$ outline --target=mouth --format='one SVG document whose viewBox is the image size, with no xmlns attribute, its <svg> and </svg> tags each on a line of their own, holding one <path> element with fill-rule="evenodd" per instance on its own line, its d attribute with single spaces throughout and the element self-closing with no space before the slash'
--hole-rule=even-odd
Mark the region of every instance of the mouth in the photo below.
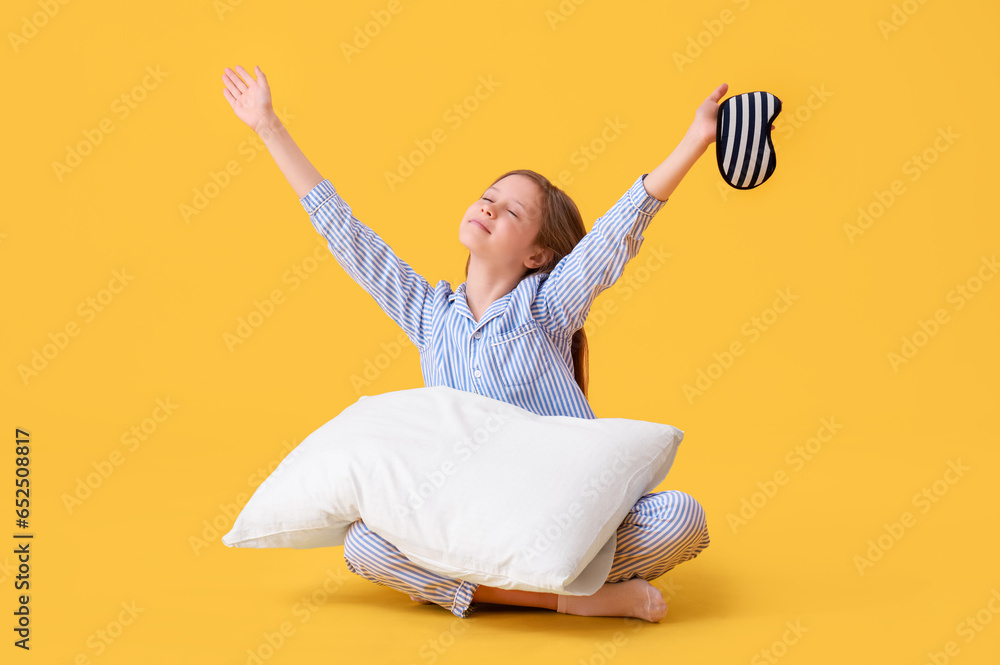
<svg viewBox="0 0 1000 665">
<path fill-rule="evenodd" d="M 486 231 L 487 233 L 491 233 L 491 232 L 483 223 L 476 219 L 472 219 L 471 218 L 470 223 L 477 225 Z"/>
</svg>

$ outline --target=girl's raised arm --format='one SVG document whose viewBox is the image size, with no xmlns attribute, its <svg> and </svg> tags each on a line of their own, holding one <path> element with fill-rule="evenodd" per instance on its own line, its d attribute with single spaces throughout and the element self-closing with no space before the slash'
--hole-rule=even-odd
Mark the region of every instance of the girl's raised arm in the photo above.
<svg viewBox="0 0 1000 665">
<path fill-rule="evenodd" d="M 651 195 L 660 200 L 667 200 L 696 161 L 715 140 L 716 136 L 719 101 L 729 88 L 724 82 L 696 109 L 694 120 L 680 143 L 669 156 L 648 175 L 644 182 L 645 189 Z"/>
<path fill-rule="evenodd" d="M 329 249 L 346 272 L 373 297 L 382 309 L 400 326 L 415 345 L 422 350 L 426 342 L 427 322 L 431 320 L 432 295 L 433 289 L 426 279 L 416 273 L 410 265 L 398 257 L 384 240 L 354 216 L 350 207 L 338 193 L 328 179 L 323 178 L 294 142 L 272 108 L 270 90 L 264 73 L 256 66 L 255 71 L 259 78 L 255 81 L 241 66 L 236 67 L 239 76 L 228 67 L 222 78 L 226 86 L 224 95 L 238 117 L 258 134 L 297 195 L 315 229 L 327 239 Z"/>
<path fill-rule="evenodd" d="M 691 167 L 715 139 L 715 135 L 719 100 L 729 87 L 723 83 L 696 109 L 695 118 L 682 140 L 666 159 L 652 171 L 637 178 L 627 192 L 600 218 L 569 254 L 562 259 L 542 283 L 536 296 L 543 324 L 551 330 L 570 334 L 582 327 L 597 295 L 614 284 L 623 272 L 626 264 L 636 256 L 643 241 L 642 234 Z"/>
<path fill-rule="evenodd" d="M 399 258 L 380 236 L 354 216 L 351 208 L 328 180 L 324 179 L 300 201 L 315 229 L 327 239 L 329 249 L 346 272 L 374 298 L 379 305 L 404 331 L 417 348 L 422 351 L 428 342 L 435 301 L 433 297 L 434 288 L 406 262 Z"/>
<path fill-rule="evenodd" d="M 266 77 L 259 67 L 254 68 L 259 79 L 255 80 L 246 70 L 238 65 L 235 72 L 227 67 L 222 77 L 226 89 L 222 92 L 238 117 L 260 136 L 278 166 L 300 199 L 324 179 L 295 143 L 273 110 L 269 85 Z"/>
</svg>

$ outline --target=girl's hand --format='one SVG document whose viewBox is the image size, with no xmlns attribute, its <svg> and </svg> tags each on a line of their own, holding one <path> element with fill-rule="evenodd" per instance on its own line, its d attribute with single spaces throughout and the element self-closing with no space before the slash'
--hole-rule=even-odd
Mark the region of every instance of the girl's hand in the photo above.
<svg viewBox="0 0 1000 665">
<path fill-rule="evenodd" d="M 720 101 L 728 89 L 728 84 L 723 83 L 698 107 L 695 113 L 695 118 L 688 130 L 688 135 L 700 145 L 706 148 L 716 140 L 718 111 Z"/>
<path fill-rule="evenodd" d="M 225 68 L 222 78 L 226 88 L 223 92 L 225 98 L 229 102 L 237 116 L 241 120 L 256 132 L 260 123 L 274 114 L 269 86 L 266 77 L 260 68 L 255 65 L 256 80 L 241 66 L 237 65 L 236 72 L 229 68 Z"/>
</svg>

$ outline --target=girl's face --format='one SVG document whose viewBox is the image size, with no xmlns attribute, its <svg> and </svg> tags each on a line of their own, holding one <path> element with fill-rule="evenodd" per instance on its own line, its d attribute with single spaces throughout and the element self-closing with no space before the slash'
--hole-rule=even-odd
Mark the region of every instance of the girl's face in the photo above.
<svg viewBox="0 0 1000 665">
<path fill-rule="evenodd" d="M 526 176 L 515 174 L 502 179 L 487 189 L 479 199 L 470 206 L 463 217 L 459 231 L 459 239 L 477 259 L 486 261 L 502 269 L 506 267 L 519 273 L 545 264 L 551 251 L 536 244 L 535 240 L 541 227 L 541 193 L 535 182 Z"/>
</svg>

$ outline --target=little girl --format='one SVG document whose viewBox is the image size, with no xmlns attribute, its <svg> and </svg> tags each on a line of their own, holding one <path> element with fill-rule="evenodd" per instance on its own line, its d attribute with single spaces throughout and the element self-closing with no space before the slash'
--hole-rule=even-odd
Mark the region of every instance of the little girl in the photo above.
<svg viewBox="0 0 1000 665">
<path fill-rule="evenodd" d="M 223 70 L 224 96 L 239 118 L 259 135 L 342 268 L 365 289 L 418 347 L 426 386 L 445 385 L 509 402 L 538 414 L 596 418 L 587 401 L 587 345 L 583 324 L 596 295 L 613 285 L 643 243 L 642 233 L 693 164 L 715 139 L 718 103 L 729 87 L 723 83 L 697 108 L 694 120 L 676 149 L 654 171 L 637 177 L 624 194 L 587 232 L 575 202 L 543 176 L 527 169 L 509 171 L 493 181 L 467 209 L 458 228 L 459 240 L 469 251 L 465 281 L 454 292 L 444 279 L 433 286 L 406 263 L 372 230 L 354 217 L 348 204 L 304 156 L 274 112 L 266 75 L 255 67 L 256 79 L 240 66 Z M 408 594 L 417 602 L 438 604 L 459 617 L 468 617 L 480 602 L 546 608 L 564 613 L 591 616 L 631 616 L 658 623 L 668 609 L 661 592 L 648 582 L 701 552 L 710 543 L 703 508 L 694 498 L 680 491 L 651 492 L 640 498 L 617 530 L 617 545 L 610 574 L 604 586 L 590 597 L 500 589 L 446 577 L 415 566 L 397 549 L 356 519 L 345 536 L 344 555 L 350 572 Z"/>
</svg>

